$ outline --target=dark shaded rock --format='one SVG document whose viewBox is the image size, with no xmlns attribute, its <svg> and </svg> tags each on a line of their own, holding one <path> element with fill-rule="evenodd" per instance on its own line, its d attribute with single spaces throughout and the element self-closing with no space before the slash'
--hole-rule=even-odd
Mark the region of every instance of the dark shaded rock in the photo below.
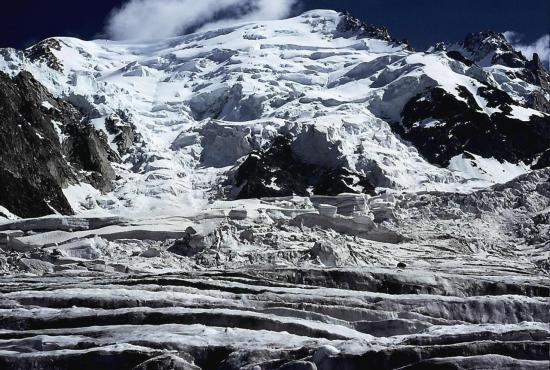
<svg viewBox="0 0 550 370">
<path fill-rule="evenodd" d="M 38 178 L 38 182 L 31 180 L 24 175 L 20 175 L 12 172 L 4 168 L 0 168 L 0 204 L 10 210 L 10 212 L 22 217 L 32 217 L 48 215 L 53 213 L 53 209 L 64 214 L 72 214 L 73 212 L 69 204 L 61 191 L 60 187 L 53 179 L 46 175 L 43 177 L 37 174 L 33 177 Z"/>
<path fill-rule="evenodd" d="M 460 52 L 456 51 L 449 51 L 445 54 L 450 58 L 458 61 L 468 66 L 472 66 L 474 63 L 473 61 L 463 56 Z"/>
<path fill-rule="evenodd" d="M 341 36 L 353 36 L 371 38 L 377 39 L 396 44 L 405 44 L 411 51 L 412 49 L 409 45 L 407 40 L 399 40 L 391 36 L 387 28 L 366 23 L 358 18 L 353 16 L 348 12 L 343 13 L 341 21 L 337 26 L 337 33 Z"/>
<path fill-rule="evenodd" d="M 532 169 L 541 169 L 545 168 L 550 167 L 550 149 L 547 149 L 547 150 L 543 152 L 536 162 L 532 167 Z"/>
<path fill-rule="evenodd" d="M 239 189 L 237 199 L 288 196 L 294 195 L 307 196 L 311 191 L 318 195 L 335 195 L 345 192 L 358 193 L 356 192 L 374 193 L 374 188 L 364 175 L 353 172 L 345 168 L 327 168 L 322 166 L 304 163 L 294 152 L 292 146 L 293 140 L 289 137 L 280 136 L 275 138 L 271 146 L 264 150 L 252 152 L 238 168 L 234 177 L 235 184 Z"/>
<path fill-rule="evenodd" d="M 115 135 L 114 142 L 117 145 L 118 151 L 121 155 L 127 154 L 140 136 L 135 133 L 134 126 L 129 117 L 123 112 L 119 112 L 119 113 L 111 115 L 105 119 L 105 127 L 110 134 Z"/>
<path fill-rule="evenodd" d="M 468 34 L 463 42 L 463 46 L 471 55 L 475 62 L 479 62 L 487 57 L 491 57 L 490 64 L 499 64 L 515 68 L 524 67 L 527 61 L 523 55 L 519 52 L 517 52 L 507 40 L 503 34 L 492 31 L 482 31 Z"/>
<path fill-rule="evenodd" d="M 478 94 L 487 100 L 487 106 L 491 108 L 500 108 L 504 112 L 508 113 L 512 110 L 509 105 L 511 105 L 515 103 L 513 99 L 505 92 L 488 85 L 487 86 L 483 86 L 478 89 Z"/>
<path fill-rule="evenodd" d="M 540 59 L 539 55 L 535 52 L 532 60 L 526 63 L 526 69 L 528 73 L 529 80 L 533 83 L 542 87 L 546 92 L 550 93 L 550 74 L 548 70 L 547 71 Z"/>
<path fill-rule="evenodd" d="M 502 65 L 514 68 L 521 68 L 525 66 L 525 60 L 521 54 L 514 51 L 509 51 L 495 56 L 492 60 L 492 64 Z"/>
<path fill-rule="evenodd" d="M 61 191 L 62 187 L 75 180 L 71 171 L 63 157 L 61 147 L 48 110 L 42 105 L 45 101 L 53 106 L 57 106 L 56 102 L 40 84 L 26 71 L 12 79 L 7 75 L 0 72 L 0 130 L 0 204 L 21 217 L 41 216 L 53 213 L 52 208 L 62 213 L 68 214 L 72 213 L 71 208 Z M 68 120 L 72 119 L 73 112 L 65 111 Z M 61 115 L 66 107 L 58 106 Z"/>
<path fill-rule="evenodd" d="M 375 188 L 365 177 L 346 168 L 339 168 L 335 170 L 326 172 L 321 175 L 318 182 L 312 191 L 316 195 L 331 195 L 333 196 L 344 193 L 354 193 L 359 192 L 374 195 L 375 193 Z"/>
<path fill-rule="evenodd" d="M 518 120 L 507 115 L 511 110 L 512 99 L 504 92 L 488 86 L 480 88 L 480 95 L 486 99 L 489 107 L 499 108 L 501 112 L 494 113 L 490 116 L 482 112 L 470 93 L 464 88 L 459 94 L 468 101 L 462 101 L 440 88 L 436 87 L 423 94 L 418 95 L 406 104 L 402 112 L 402 135 L 416 146 L 421 154 L 431 162 L 440 165 L 447 166 L 451 158 L 465 152 L 475 153 L 487 158 L 493 157 L 499 160 L 505 160 L 515 164 L 520 161 L 531 163 L 550 146 L 550 117 L 531 116 L 529 121 Z M 436 125 L 424 126 L 421 121 L 434 119 L 440 122 Z"/>
<path fill-rule="evenodd" d="M 312 169 L 299 161 L 295 160 L 290 147 L 291 143 L 291 139 L 283 136 L 276 138 L 272 144 L 268 149 L 261 151 L 256 151 L 249 155 L 246 159 L 239 167 L 235 177 L 236 185 L 241 188 L 237 197 L 239 199 L 281 196 L 289 196 L 294 194 L 304 196 L 308 194 L 308 179 L 304 173 L 309 173 Z"/>
<path fill-rule="evenodd" d="M 92 126 L 75 122 L 65 126 L 65 131 L 69 136 L 63 143 L 64 148 L 71 163 L 81 170 L 86 172 L 86 179 L 95 187 L 104 192 L 112 190 L 112 181 L 115 177 L 115 173 L 110 163 L 120 161 L 119 156 L 109 147 L 106 135 L 102 132 L 95 130 Z"/>
<path fill-rule="evenodd" d="M 507 41 L 503 34 L 491 31 L 472 33 L 468 35 L 462 45 L 466 51 L 470 52 L 470 57 L 477 63 L 481 62 L 502 65 L 516 69 L 518 70 L 508 72 L 509 75 L 542 87 L 546 92 L 550 93 L 550 74 L 545 68 L 536 52 L 533 56 L 533 60 L 529 61 L 520 51 L 515 50 L 513 46 Z"/>
<path fill-rule="evenodd" d="M 529 107 L 542 112 L 550 114 L 550 101 L 539 91 L 534 91 L 528 98 L 526 104 Z"/>
<path fill-rule="evenodd" d="M 61 45 L 59 41 L 53 38 L 49 38 L 29 48 L 24 51 L 25 56 L 32 62 L 35 63 L 39 62 L 44 63 L 50 68 L 57 71 L 63 71 L 63 66 L 59 60 L 55 56 L 51 50 L 61 50 Z"/>
<path fill-rule="evenodd" d="M 0 203 L 13 213 L 22 217 L 36 217 L 54 213 L 71 214 L 72 210 L 61 189 L 80 180 L 84 180 L 104 191 L 112 189 L 110 183 L 115 174 L 109 162 L 117 160 L 116 154 L 111 151 L 104 135 L 85 123 L 82 114 L 72 105 L 62 100 L 54 98 L 48 91 L 27 72 L 22 72 L 13 79 L 0 71 L 0 119 L 3 123 L 0 127 Z M 61 133 L 65 138 L 61 144 Z"/>
</svg>

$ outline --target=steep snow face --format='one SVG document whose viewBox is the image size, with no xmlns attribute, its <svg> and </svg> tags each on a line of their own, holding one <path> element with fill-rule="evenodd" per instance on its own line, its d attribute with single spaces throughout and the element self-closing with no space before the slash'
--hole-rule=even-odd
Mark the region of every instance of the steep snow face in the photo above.
<svg viewBox="0 0 550 370">
<path fill-rule="evenodd" d="M 469 66 L 451 58 L 442 51 L 419 53 L 386 37 L 377 40 L 374 32 L 358 32 L 340 27 L 345 17 L 333 11 L 313 11 L 288 20 L 259 22 L 147 43 L 79 40 L 72 38 L 53 38 L 40 56 L 9 49 L 0 50 L 0 70 L 13 74 L 27 69 L 53 93 L 68 100 L 89 114 L 95 128 L 106 132 L 114 150 L 119 150 L 123 163 L 115 168 L 118 176 L 112 192 L 103 195 L 86 183 L 70 187 L 64 192 L 74 209 L 79 212 L 132 214 L 179 213 L 205 206 L 225 192 L 223 185 L 227 172 L 252 151 L 263 148 L 281 134 L 296 137 L 295 153 L 304 162 L 327 167 L 340 166 L 365 175 L 375 187 L 411 191 L 427 190 L 468 191 L 510 178 L 500 171 L 522 172 L 519 168 L 493 161 L 490 165 L 492 169 L 481 174 L 454 162 L 450 168 L 441 168 L 426 161 L 412 145 L 400 139 L 392 125 L 399 125 L 402 109 L 409 100 L 428 89 L 439 86 L 460 100 L 465 100 L 459 89 L 467 89 L 487 115 L 494 113 L 477 93 L 480 87 L 490 84 L 503 89 L 518 102 L 524 102 L 538 87 L 510 76 L 504 66 L 482 68 L 476 65 Z M 313 131 L 323 140 L 299 140 Z M 328 154 L 318 143 L 330 143 L 336 150 Z M 511 114 L 530 115 L 518 106 Z"/>
</svg>

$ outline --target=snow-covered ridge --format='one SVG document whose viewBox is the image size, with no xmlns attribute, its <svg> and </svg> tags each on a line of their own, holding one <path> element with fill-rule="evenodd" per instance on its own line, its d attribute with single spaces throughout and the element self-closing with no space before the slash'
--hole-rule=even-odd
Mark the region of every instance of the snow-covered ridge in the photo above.
<svg viewBox="0 0 550 370">
<path fill-rule="evenodd" d="M 539 86 L 510 73 L 513 68 L 500 65 L 468 65 L 450 57 L 446 51 L 415 52 L 394 40 L 344 27 L 348 17 L 332 11 L 318 10 L 287 20 L 258 22 L 146 43 L 99 40 L 85 41 L 72 38 L 51 38 L 44 57 L 9 49 L 0 50 L 0 69 L 12 75 L 27 69 L 55 95 L 68 100 L 88 114 L 94 127 L 105 132 L 123 160 L 114 166 L 118 176 L 112 192 L 104 194 L 84 183 L 65 188 L 65 194 L 76 212 L 137 214 L 185 212 L 186 208 L 203 207 L 227 193 L 227 173 L 252 151 L 268 147 L 276 136 L 289 135 L 299 139 L 293 149 L 303 162 L 322 167 L 344 167 L 364 176 L 376 187 L 410 191 L 438 190 L 449 191 L 467 191 L 507 180 L 528 170 L 531 163 L 508 163 L 500 159 L 481 158 L 473 167 L 481 166 L 480 171 L 472 171 L 470 164 L 460 164 L 462 156 L 454 158 L 449 169 L 428 162 L 411 143 L 406 142 L 395 133 L 404 106 L 414 97 L 435 87 L 440 87 L 457 100 L 469 102 L 461 89 L 470 95 L 484 115 L 501 113 L 521 121 L 529 121 L 531 116 L 549 119 L 545 113 L 524 106 L 536 91 L 548 99 L 548 94 Z M 479 89 L 488 85 L 507 93 L 513 100 L 511 113 L 491 104 Z M 131 127 L 135 133 L 122 147 L 120 143 L 122 127 Z M 428 127 L 439 124 L 433 120 L 420 123 Z"/>
</svg>

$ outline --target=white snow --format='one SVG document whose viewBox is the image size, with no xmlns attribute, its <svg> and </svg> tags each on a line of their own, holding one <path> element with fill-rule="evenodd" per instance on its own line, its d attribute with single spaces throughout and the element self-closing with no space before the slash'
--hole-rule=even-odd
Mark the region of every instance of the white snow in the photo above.
<svg viewBox="0 0 550 370">
<path fill-rule="evenodd" d="M 529 167 L 523 163 L 515 164 L 505 161 L 501 162 L 493 158 L 483 158 L 477 155 L 471 153 L 463 154 L 453 157 L 450 161 L 448 169 L 459 172 L 472 179 L 482 179 L 487 181 L 490 183 L 504 183 L 529 171 Z M 474 157 L 474 159 L 468 158 L 468 156 Z"/>
<path fill-rule="evenodd" d="M 513 107 L 512 105 L 512 111 L 510 114 L 510 116 L 519 120 L 525 121 L 529 121 L 530 117 L 534 115 L 539 117 L 542 116 L 541 113 L 533 109 L 529 108 L 522 107 L 514 105 Z"/>
<path fill-rule="evenodd" d="M 6 219 L 9 220 L 15 220 L 19 218 L 19 217 L 10 212 L 9 210 L 4 207 L 0 205 L 0 220 L 8 218 Z"/>
<path fill-rule="evenodd" d="M 45 108 L 49 110 L 49 109 L 53 109 L 54 108 L 52 104 L 50 102 L 46 101 L 45 101 L 40 105 Z"/>
<path fill-rule="evenodd" d="M 487 114 L 493 113 L 475 93 L 482 84 L 474 77 L 474 69 L 467 69 L 436 53 L 413 52 L 381 40 L 334 37 L 340 15 L 332 11 L 312 11 L 291 19 L 240 24 L 226 28 L 149 42 L 84 41 L 74 38 L 57 38 L 62 50 L 52 50 L 63 66 L 63 72 L 52 71 L 44 65 L 31 63 L 15 50 L 10 50 L 9 57 L 0 56 L 0 69 L 14 75 L 18 70 L 28 70 L 53 93 L 87 109 L 92 108 L 100 114 L 91 121 L 95 128 L 105 131 L 115 151 L 114 137 L 105 130 L 104 118 L 120 110 L 127 112 L 143 141 L 136 156 L 125 155 L 123 164 L 115 167 L 119 178 L 111 194 L 101 194 L 87 185 L 71 186 L 64 191 L 71 204 L 78 212 L 109 213 L 136 216 L 191 211 L 208 206 L 217 196 L 228 169 L 241 157 L 269 142 L 278 133 L 305 134 L 312 126 L 341 152 L 338 160 L 334 155 L 318 156 L 317 162 L 340 160 L 352 170 L 369 173 L 380 187 L 400 191 L 438 190 L 468 192 L 523 172 L 512 165 L 497 166 L 487 158 L 481 172 L 455 159 L 449 170 L 429 164 L 416 149 L 396 136 L 388 120 L 398 121 L 403 106 L 412 96 L 438 85 L 459 98 L 457 87 L 464 86 L 474 95 Z M 497 67 L 487 67 L 497 81 L 492 81 L 514 96 L 525 96 L 533 87 L 514 83 Z M 323 142 L 304 141 L 303 153 L 309 152 L 315 155 Z M 536 112 L 515 106 L 512 115 L 521 119 Z M 420 123 L 428 127 L 440 124 L 435 120 Z M 53 122 L 61 141 L 63 137 L 58 122 Z"/>
</svg>

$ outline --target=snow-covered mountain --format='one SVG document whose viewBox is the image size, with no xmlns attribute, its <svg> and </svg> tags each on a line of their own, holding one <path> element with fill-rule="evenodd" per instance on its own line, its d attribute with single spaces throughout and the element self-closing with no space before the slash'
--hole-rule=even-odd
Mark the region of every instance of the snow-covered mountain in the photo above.
<svg viewBox="0 0 550 370">
<path fill-rule="evenodd" d="M 26 69 L 55 96 L 71 103 L 85 115 L 89 125 L 103 133 L 119 158 L 112 164 L 117 175 L 111 188 L 101 193 L 84 179 L 71 183 L 62 190 L 76 213 L 88 211 L 121 214 L 173 213 L 174 206 L 203 207 L 214 199 L 331 193 L 323 183 L 341 183 L 336 191 L 380 192 L 384 189 L 412 191 L 434 190 L 466 192 L 512 179 L 537 165 L 549 145 L 549 75 L 537 61 L 528 61 L 511 47 L 501 35 L 494 33 L 471 34 L 461 45 L 438 45 L 426 52 L 415 52 L 406 44 L 392 38 L 387 30 L 363 23 L 352 16 L 329 11 L 311 11 L 293 19 L 252 23 L 148 43 L 77 40 L 73 38 L 51 38 L 25 51 L 3 49 L 0 53 L 0 69 L 12 76 Z M 284 148 L 272 147 L 286 137 Z M 274 151 L 278 161 L 268 160 Z"/>
<path fill-rule="evenodd" d="M 390 31 L 332 11 L 311 11 L 293 19 L 249 23 L 163 40 L 143 42 L 84 41 L 72 38 L 50 38 L 26 50 L 0 49 L 0 370 L 175 370 L 281 370 L 548 369 L 550 332 L 550 76 L 536 56 L 529 61 L 496 32 L 471 33 L 461 44 L 438 44 L 423 53 L 392 37 Z"/>
</svg>

